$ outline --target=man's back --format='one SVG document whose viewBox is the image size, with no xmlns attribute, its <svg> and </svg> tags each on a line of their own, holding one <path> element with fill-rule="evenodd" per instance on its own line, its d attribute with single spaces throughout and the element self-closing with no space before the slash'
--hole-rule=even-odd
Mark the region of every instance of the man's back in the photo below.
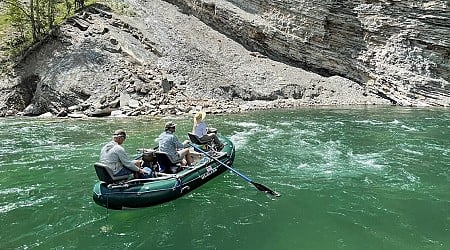
<svg viewBox="0 0 450 250">
<path fill-rule="evenodd" d="M 139 169 L 140 168 L 136 167 L 133 161 L 129 160 L 123 147 L 117 143 L 113 141 L 112 141 L 108 143 L 102 148 L 100 155 L 100 162 L 105 164 L 106 165 L 112 170 L 114 174 L 116 174 L 124 167 L 126 167 L 134 171 L 138 171 Z"/>
<path fill-rule="evenodd" d="M 175 135 L 169 132 L 165 131 L 159 137 L 159 151 L 166 152 L 172 161 L 173 161 L 178 158 L 177 149 L 182 147 L 184 146 L 180 143 Z"/>
</svg>

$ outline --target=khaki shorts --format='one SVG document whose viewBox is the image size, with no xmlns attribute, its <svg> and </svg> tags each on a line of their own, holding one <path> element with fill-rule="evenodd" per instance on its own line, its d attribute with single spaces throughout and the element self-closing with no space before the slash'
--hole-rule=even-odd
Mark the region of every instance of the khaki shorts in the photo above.
<svg viewBox="0 0 450 250">
<path fill-rule="evenodd" d="M 173 159 L 175 164 L 176 163 L 177 163 L 182 161 L 185 157 L 189 151 L 189 149 L 187 148 L 185 149 L 184 149 L 177 151 L 177 155 L 176 159 Z"/>
</svg>

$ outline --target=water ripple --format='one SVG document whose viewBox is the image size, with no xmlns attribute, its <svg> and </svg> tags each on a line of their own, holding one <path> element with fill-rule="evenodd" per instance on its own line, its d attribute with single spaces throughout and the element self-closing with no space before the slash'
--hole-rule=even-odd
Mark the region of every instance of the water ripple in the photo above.
<svg viewBox="0 0 450 250">
<path fill-rule="evenodd" d="M 7 213 L 16 209 L 27 207 L 32 207 L 36 206 L 41 205 L 55 198 L 55 196 L 47 196 L 39 198 L 35 199 L 31 198 L 25 200 L 21 200 L 14 202 L 9 202 L 5 204 L 0 204 L 0 213 Z"/>
</svg>

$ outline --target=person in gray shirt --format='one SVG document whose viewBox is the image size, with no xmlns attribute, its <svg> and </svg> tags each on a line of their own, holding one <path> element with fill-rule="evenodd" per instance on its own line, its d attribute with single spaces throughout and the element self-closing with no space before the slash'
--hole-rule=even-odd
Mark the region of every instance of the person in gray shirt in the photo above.
<svg viewBox="0 0 450 250">
<path fill-rule="evenodd" d="M 176 126 L 173 122 L 167 122 L 165 125 L 165 130 L 159 137 L 159 151 L 167 153 L 172 163 L 176 163 L 181 162 L 182 166 L 192 166 L 192 162 L 189 148 L 185 148 L 188 144 L 189 140 L 184 141 L 182 144 L 178 139 L 175 134 Z"/>
<path fill-rule="evenodd" d="M 126 134 L 124 130 L 120 129 L 114 132 L 113 136 L 113 140 L 108 143 L 101 149 L 100 158 L 100 162 L 104 163 L 108 167 L 113 171 L 113 176 L 120 176 L 134 174 L 136 178 L 139 178 L 139 174 L 151 174 L 147 172 L 149 171 L 141 168 L 142 162 L 141 160 L 130 160 L 127 155 L 122 145 L 126 138 Z"/>
</svg>

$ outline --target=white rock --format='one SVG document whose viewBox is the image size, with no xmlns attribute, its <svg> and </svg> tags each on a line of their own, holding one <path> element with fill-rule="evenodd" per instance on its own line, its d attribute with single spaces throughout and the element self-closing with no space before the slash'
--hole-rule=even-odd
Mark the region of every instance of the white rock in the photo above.
<svg viewBox="0 0 450 250">
<path fill-rule="evenodd" d="M 48 118 L 53 117 L 53 114 L 51 112 L 47 112 L 47 113 L 42 114 L 37 117 L 41 118 Z"/>
</svg>

